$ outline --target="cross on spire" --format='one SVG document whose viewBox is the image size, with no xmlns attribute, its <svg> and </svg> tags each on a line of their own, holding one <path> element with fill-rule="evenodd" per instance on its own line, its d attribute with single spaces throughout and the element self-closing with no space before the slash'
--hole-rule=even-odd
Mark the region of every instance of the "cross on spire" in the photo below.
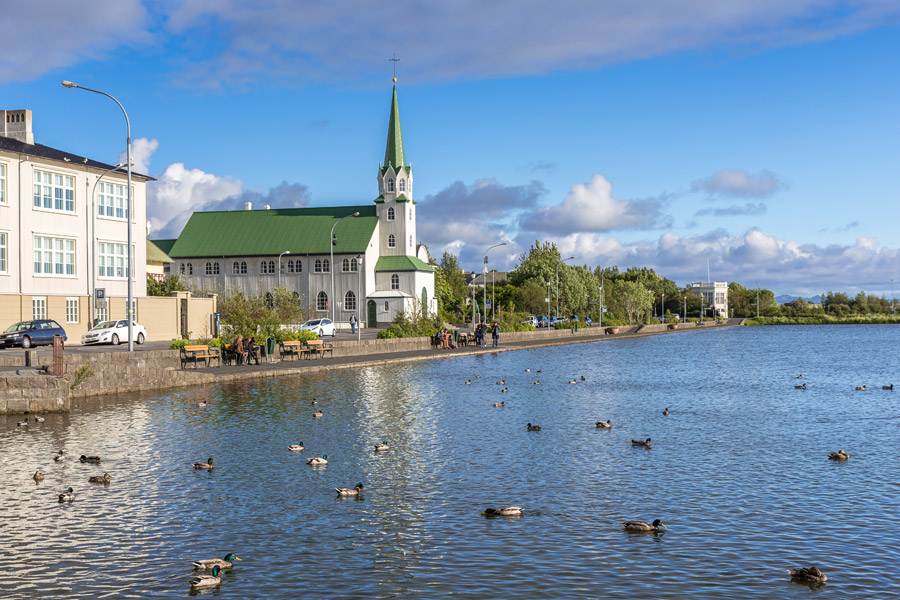
<svg viewBox="0 0 900 600">
<path fill-rule="evenodd" d="M 396 57 L 396 53 L 393 53 L 393 58 L 389 59 L 388 60 L 393 63 L 393 81 L 396 82 L 396 63 L 400 61 L 400 59 Z"/>
</svg>

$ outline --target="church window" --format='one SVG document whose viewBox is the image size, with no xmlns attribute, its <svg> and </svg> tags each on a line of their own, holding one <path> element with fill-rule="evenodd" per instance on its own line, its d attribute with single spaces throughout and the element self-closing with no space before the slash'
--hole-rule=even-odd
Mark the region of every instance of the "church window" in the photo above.
<svg viewBox="0 0 900 600">
<path fill-rule="evenodd" d="M 357 272 L 359 267 L 359 264 L 356 258 L 352 258 L 350 261 L 350 272 Z"/>
<path fill-rule="evenodd" d="M 294 265 L 294 261 L 292 260 L 288 260 L 287 267 L 287 272 L 290 273 L 294 273 L 295 271 Z"/>
<path fill-rule="evenodd" d="M 296 273 L 302 273 L 302 262 L 298 259 L 295 263 L 295 267 Z"/>
<path fill-rule="evenodd" d="M 387 191 L 389 192 L 393 192 L 394 190 L 394 180 L 390 178 L 387 182 Z"/>
<path fill-rule="evenodd" d="M 191 262 L 187 263 L 187 274 L 189 275 L 193 275 L 193 267 Z"/>
<path fill-rule="evenodd" d="M 236 275 L 240 274 L 240 266 L 238 261 L 234 261 L 232 267 L 232 275 Z"/>
<path fill-rule="evenodd" d="M 395 219 L 395 212 L 393 207 L 389 207 L 387 213 L 387 220 L 390 221 L 394 221 Z"/>
<path fill-rule="evenodd" d="M 384 312 L 388 312 L 389 310 L 389 303 L 390 302 L 386 301 L 384 303 Z"/>
<path fill-rule="evenodd" d="M 342 264 L 341 268 L 342 272 L 347 273 L 345 272 L 350 272 L 350 261 L 347 257 L 342 260 Z"/>
<path fill-rule="evenodd" d="M 413 210 L 412 206 L 410 206 L 407 211 L 408 213 L 408 220 L 411 221 L 413 220 Z"/>
<path fill-rule="evenodd" d="M 390 248 L 394 248 L 396 247 L 395 236 L 391 233 L 388 237 L 388 247 Z"/>
<path fill-rule="evenodd" d="M 317 274 L 318 273 L 322 272 L 322 267 L 321 260 L 316 258 L 315 262 L 315 266 L 314 270 Z"/>
<path fill-rule="evenodd" d="M 262 260 L 260 264 L 260 273 L 262 274 L 266 274 L 269 272 L 268 269 L 268 265 L 267 261 Z"/>
<path fill-rule="evenodd" d="M 356 299 L 356 295 L 352 291 L 348 291 L 345 295 L 344 302 L 344 309 L 348 311 L 355 311 L 357 307 Z"/>
<path fill-rule="evenodd" d="M 331 272 L 330 271 L 330 263 L 329 259 L 324 259 L 322 265 L 322 272 L 327 273 Z"/>
<path fill-rule="evenodd" d="M 412 248 L 413 246 L 413 237 L 411 234 L 409 237 L 409 247 Z"/>
<path fill-rule="evenodd" d="M 328 308 L 328 299 L 327 295 L 324 291 L 320 291 L 317 296 L 316 309 L 319 311 L 326 311 Z"/>
<path fill-rule="evenodd" d="M 240 265 L 240 274 L 243 274 L 241 275 L 247 274 L 247 265 L 246 261 L 242 261 Z"/>
<path fill-rule="evenodd" d="M 180 272 L 183 276 L 185 274 L 186 270 L 185 264 L 183 262 L 180 266 Z"/>
<path fill-rule="evenodd" d="M 394 290 L 399 290 L 400 288 L 400 280 L 399 275 L 395 274 L 392 274 L 391 279 L 391 289 Z"/>
<path fill-rule="evenodd" d="M 401 179 L 399 180 L 398 181 L 398 190 L 401 192 L 405 191 L 405 180 Z"/>
<path fill-rule="evenodd" d="M 270 260 L 268 263 L 268 270 L 270 274 L 275 274 L 276 272 L 275 262 Z"/>
</svg>

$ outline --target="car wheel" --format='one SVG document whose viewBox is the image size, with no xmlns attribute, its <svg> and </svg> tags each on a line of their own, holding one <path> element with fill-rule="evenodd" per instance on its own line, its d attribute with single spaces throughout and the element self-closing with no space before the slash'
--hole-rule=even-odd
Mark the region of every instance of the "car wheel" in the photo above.
<svg viewBox="0 0 900 600">
<path fill-rule="evenodd" d="M 323 331 L 321 328 L 317 330 L 317 336 L 321 338 L 322 336 L 323 338 Z"/>
<path fill-rule="evenodd" d="M 139 345 L 144 343 L 145 339 L 144 335 L 143 333 L 139 333 L 137 337 L 137 342 Z"/>
<path fill-rule="evenodd" d="M 119 338 L 117 334 L 113 334 L 111 338 L 111 344 L 114 345 L 119 345 Z"/>
<path fill-rule="evenodd" d="M 336 327 L 332 329 L 332 337 L 335 337 L 336 335 Z"/>
<path fill-rule="evenodd" d="M 30 337 L 26 336 L 24 336 L 21 343 L 22 347 L 22 348 L 27 349 L 31 347 L 32 346 L 31 339 Z"/>
</svg>

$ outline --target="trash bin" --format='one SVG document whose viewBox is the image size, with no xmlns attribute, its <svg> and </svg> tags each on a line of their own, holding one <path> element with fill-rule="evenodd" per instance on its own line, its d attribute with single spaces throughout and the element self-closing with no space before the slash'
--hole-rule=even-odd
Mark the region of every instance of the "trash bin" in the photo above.
<svg viewBox="0 0 900 600">
<path fill-rule="evenodd" d="M 575 323 L 574 328 L 574 332 L 577 333 L 578 331 L 578 323 Z"/>
<path fill-rule="evenodd" d="M 266 351 L 267 357 L 274 357 L 275 351 L 275 337 L 266 337 Z"/>
<path fill-rule="evenodd" d="M 458 345 L 459 339 L 459 330 L 454 328 L 453 332 L 453 336 L 454 344 Z"/>
</svg>

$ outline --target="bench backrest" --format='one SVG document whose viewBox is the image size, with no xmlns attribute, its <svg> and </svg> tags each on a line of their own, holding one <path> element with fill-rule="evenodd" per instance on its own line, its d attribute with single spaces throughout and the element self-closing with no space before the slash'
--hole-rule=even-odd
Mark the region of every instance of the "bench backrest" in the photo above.
<svg viewBox="0 0 900 600">
<path fill-rule="evenodd" d="M 285 341 L 281 344 L 286 347 L 298 347 L 302 345 L 302 341 Z"/>
<path fill-rule="evenodd" d="M 322 340 L 310 340 L 306 342 L 307 346 L 312 347 L 316 347 L 323 346 L 323 343 L 324 344 Z"/>
<path fill-rule="evenodd" d="M 186 345 L 183 349 L 187 352 L 200 352 L 207 353 L 209 348 L 208 345 Z"/>
</svg>

